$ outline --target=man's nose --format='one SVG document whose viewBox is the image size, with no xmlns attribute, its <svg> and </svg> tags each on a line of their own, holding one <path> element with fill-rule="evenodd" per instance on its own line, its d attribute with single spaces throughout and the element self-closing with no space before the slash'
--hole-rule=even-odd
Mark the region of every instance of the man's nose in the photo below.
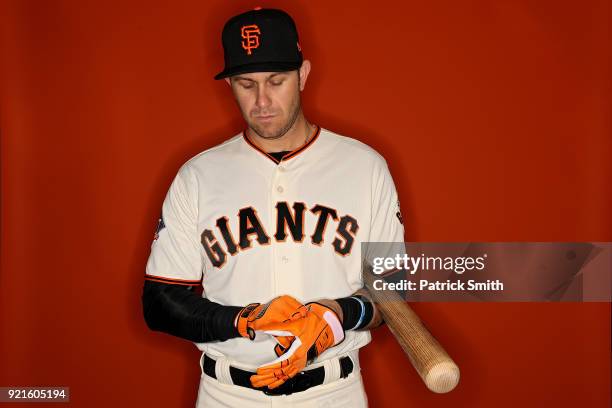
<svg viewBox="0 0 612 408">
<path fill-rule="evenodd" d="M 268 86 L 265 85 L 258 87 L 256 105 L 261 108 L 264 108 L 270 105 L 271 101 L 268 94 L 267 87 Z"/>
</svg>

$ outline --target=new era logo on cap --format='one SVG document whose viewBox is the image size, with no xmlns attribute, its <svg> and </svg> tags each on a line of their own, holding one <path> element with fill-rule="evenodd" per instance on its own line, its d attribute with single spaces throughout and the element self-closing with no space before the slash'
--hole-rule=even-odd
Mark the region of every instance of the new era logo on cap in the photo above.
<svg viewBox="0 0 612 408">
<path fill-rule="evenodd" d="M 222 36 L 224 52 L 225 67 L 223 71 L 215 76 L 215 80 L 243 73 L 256 72 L 274 72 L 289 71 L 299 69 L 302 63 L 303 59 L 297 31 L 294 20 L 283 10 L 258 8 L 231 18 L 224 26 Z"/>
</svg>

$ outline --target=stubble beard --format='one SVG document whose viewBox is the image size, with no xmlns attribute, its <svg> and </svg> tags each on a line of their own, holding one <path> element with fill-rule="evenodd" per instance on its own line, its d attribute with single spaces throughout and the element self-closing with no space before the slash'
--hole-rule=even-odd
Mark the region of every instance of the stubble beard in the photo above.
<svg viewBox="0 0 612 408">
<path fill-rule="evenodd" d="M 274 140 L 282 138 L 294 125 L 298 118 L 301 110 L 301 104 L 299 98 L 298 98 L 286 123 L 285 123 L 277 130 L 267 131 L 254 123 L 249 123 L 249 128 L 254 132 L 260 137 L 267 140 Z"/>
</svg>

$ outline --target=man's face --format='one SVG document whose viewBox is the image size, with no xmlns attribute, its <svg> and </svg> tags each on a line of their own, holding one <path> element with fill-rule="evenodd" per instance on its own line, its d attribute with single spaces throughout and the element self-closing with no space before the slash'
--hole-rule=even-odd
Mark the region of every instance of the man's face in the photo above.
<svg viewBox="0 0 612 408">
<path fill-rule="evenodd" d="M 303 82 L 300 78 L 301 71 L 289 71 L 287 72 L 262 72 L 242 74 L 231 77 L 228 81 L 231 85 L 234 96 L 245 120 L 250 128 L 259 136 L 266 139 L 277 139 L 283 136 L 294 124 L 301 110 L 300 99 L 300 91 L 303 87 Z"/>
</svg>

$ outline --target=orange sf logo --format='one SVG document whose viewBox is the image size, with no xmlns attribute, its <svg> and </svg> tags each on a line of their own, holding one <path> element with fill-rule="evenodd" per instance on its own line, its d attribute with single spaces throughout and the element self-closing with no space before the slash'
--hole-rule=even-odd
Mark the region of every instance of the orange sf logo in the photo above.
<svg viewBox="0 0 612 408">
<path fill-rule="evenodd" d="M 242 47 L 246 50 L 248 55 L 251 55 L 253 49 L 259 48 L 259 41 L 260 31 L 258 25 L 248 25 L 242 27 L 241 31 L 241 35 L 243 39 L 242 43 Z"/>
</svg>

